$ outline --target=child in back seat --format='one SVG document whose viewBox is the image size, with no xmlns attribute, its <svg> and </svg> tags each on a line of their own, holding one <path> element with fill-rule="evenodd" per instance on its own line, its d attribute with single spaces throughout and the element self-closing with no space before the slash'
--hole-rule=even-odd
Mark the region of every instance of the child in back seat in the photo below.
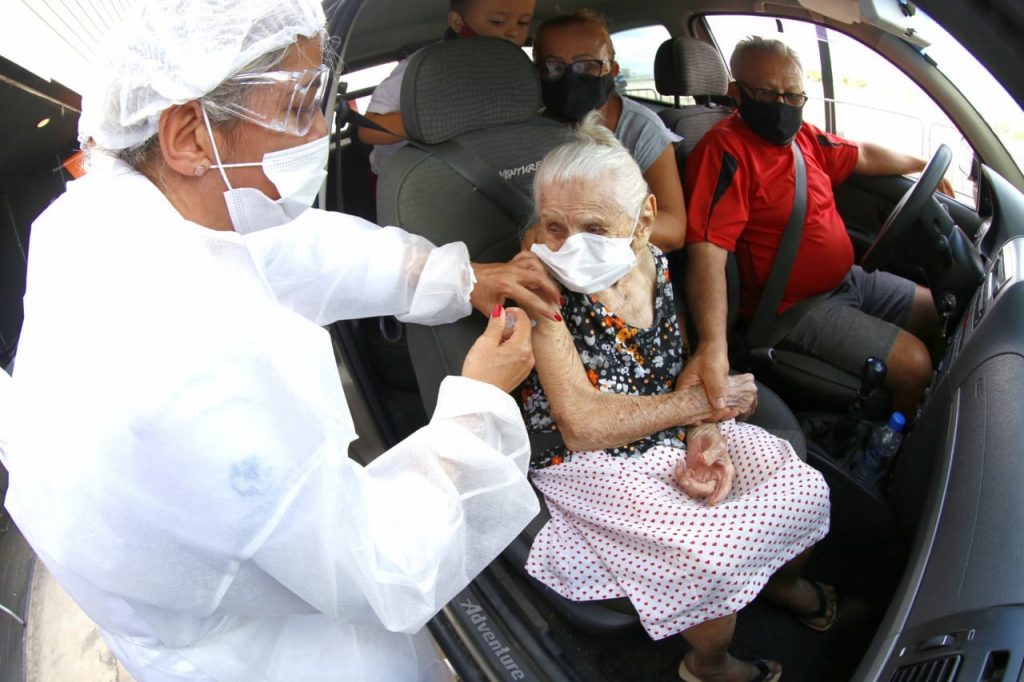
<svg viewBox="0 0 1024 682">
<path fill-rule="evenodd" d="M 450 10 L 448 14 L 448 29 L 444 39 L 484 36 L 503 38 L 521 47 L 526 43 L 533 15 L 535 0 L 450 0 Z M 381 161 L 405 144 L 406 134 L 401 118 L 400 103 L 401 83 L 411 56 L 400 61 L 389 76 L 377 86 L 367 110 L 367 117 L 394 134 L 390 134 L 365 127 L 359 128 L 359 137 L 363 142 L 376 145 L 370 156 L 370 166 L 375 176 L 379 174 Z"/>
</svg>

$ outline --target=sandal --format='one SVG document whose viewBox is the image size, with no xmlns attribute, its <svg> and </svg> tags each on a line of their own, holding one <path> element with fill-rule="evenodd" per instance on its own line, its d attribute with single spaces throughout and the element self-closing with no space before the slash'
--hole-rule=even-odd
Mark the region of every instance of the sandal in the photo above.
<svg viewBox="0 0 1024 682">
<path fill-rule="evenodd" d="M 808 581 L 815 591 L 818 601 L 818 607 L 813 611 L 798 615 L 800 622 L 812 630 L 819 632 L 824 632 L 830 629 L 837 620 L 838 612 L 838 602 L 834 589 L 830 596 L 826 591 L 824 584 L 817 581 Z M 831 615 L 824 625 L 814 625 L 811 621 L 828 616 L 831 609 Z"/>
<path fill-rule="evenodd" d="M 757 660 L 745 661 L 755 666 L 758 670 L 758 675 L 750 681 L 753 682 L 776 682 L 781 679 L 781 667 L 773 673 L 766 659 L 757 659 Z M 678 669 L 678 675 L 683 682 L 704 682 L 700 678 L 695 675 L 689 670 L 685 664 L 685 660 L 681 660 Z"/>
</svg>

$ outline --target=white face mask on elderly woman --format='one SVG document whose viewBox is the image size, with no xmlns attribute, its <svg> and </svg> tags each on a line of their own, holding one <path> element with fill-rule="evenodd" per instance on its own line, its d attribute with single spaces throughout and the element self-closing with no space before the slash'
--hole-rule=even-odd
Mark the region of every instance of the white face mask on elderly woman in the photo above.
<svg viewBox="0 0 1024 682">
<path fill-rule="evenodd" d="M 543 244 L 536 243 L 531 246 L 531 250 L 549 269 L 554 277 L 568 289 L 577 293 L 591 294 L 607 289 L 631 270 L 636 265 L 636 257 L 632 247 L 632 241 L 639 218 L 639 210 L 629 237 L 613 238 L 590 233 L 577 233 L 566 239 L 559 250 L 555 251 Z"/>
<path fill-rule="evenodd" d="M 284 224 L 293 220 L 312 205 L 326 176 L 325 168 L 329 154 L 329 135 L 307 143 L 286 149 L 265 153 L 261 162 L 236 163 L 222 164 L 205 108 L 202 114 L 213 145 L 213 150 L 217 163 L 210 167 L 218 169 L 228 189 L 224 194 L 231 221 L 236 232 L 244 234 Z M 273 200 L 256 188 L 232 188 L 224 169 L 228 168 L 261 166 L 265 175 L 274 185 L 282 198 Z"/>
</svg>

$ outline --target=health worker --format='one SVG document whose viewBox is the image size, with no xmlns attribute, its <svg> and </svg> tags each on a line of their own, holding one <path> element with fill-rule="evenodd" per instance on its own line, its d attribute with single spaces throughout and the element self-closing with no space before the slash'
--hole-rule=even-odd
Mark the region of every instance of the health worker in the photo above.
<svg viewBox="0 0 1024 682">
<path fill-rule="evenodd" d="M 16 413 L 1 440 L 11 478 L 6 506 L 40 559 L 98 627 L 115 655 L 139 682 L 437 679 L 445 670 L 423 625 L 499 553 L 537 513 L 537 500 L 525 478 L 530 449 L 520 413 L 508 394 L 532 367 L 528 315 L 500 304 L 512 297 L 535 315 L 555 316 L 559 294 L 537 261 L 523 255 L 508 264 L 473 265 L 460 242 L 439 247 L 399 229 L 309 207 L 324 177 L 329 135 L 320 104 L 328 83 L 323 10 L 316 0 L 142 0 L 127 23 L 114 32 L 84 99 L 79 131 L 92 167 L 38 218 L 32 227 L 23 330 L 14 375 L 2 392 Z M 382 314 L 422 324 L 446 323 L 471 313 L 471 306 L 486 312 L 490 324 L 467 357 L 462 375 L 444 380 L 431 422 L 364 468 L 347 457 L 355 433 L 325 323 Z"/>
</svg>

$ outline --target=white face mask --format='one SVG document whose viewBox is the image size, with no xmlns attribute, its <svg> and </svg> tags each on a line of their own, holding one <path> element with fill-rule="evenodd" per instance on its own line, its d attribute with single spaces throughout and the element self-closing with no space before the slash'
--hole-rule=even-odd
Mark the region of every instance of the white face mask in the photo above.
<svg viewBox="0 0 1024 682">
<path fill-rule="evenodd" d="M 282 150 L 264 153 L 262 162 L 223 164 L 214 141 L 213 150 L 217 163 L 210 167 L 219 169 L 228 190 L 224 194 L 231 221 L 236 232 L 243 234 L 284 224 L 293 220 L 310 207 L 317 195 L 327 174 L 325 169 L 329 154 L 329 135 L 310 142 Z M 275 201 L 256 188 L 232 188 L 224 168 L 261 166 L 265 175 L 274 185 L 282 198 Z M 212 142 L 213 134 L 204 108 L 203 115 Z"/>
<path fill-rule="evenodd" d="M 639 210 L 630 237 L 612 238 L 590 233 L 577 233 L 566 239 L 559 250 L 553 251 L 545 245 L 538 243 L 532 244 L 531 249 L 549 269 L 555 278 L 571 291 L 586 294 L 592 294 L 609 288 L 637 265 L 636 257 L 631 245 L 639 217 Z"/>
</svg>

